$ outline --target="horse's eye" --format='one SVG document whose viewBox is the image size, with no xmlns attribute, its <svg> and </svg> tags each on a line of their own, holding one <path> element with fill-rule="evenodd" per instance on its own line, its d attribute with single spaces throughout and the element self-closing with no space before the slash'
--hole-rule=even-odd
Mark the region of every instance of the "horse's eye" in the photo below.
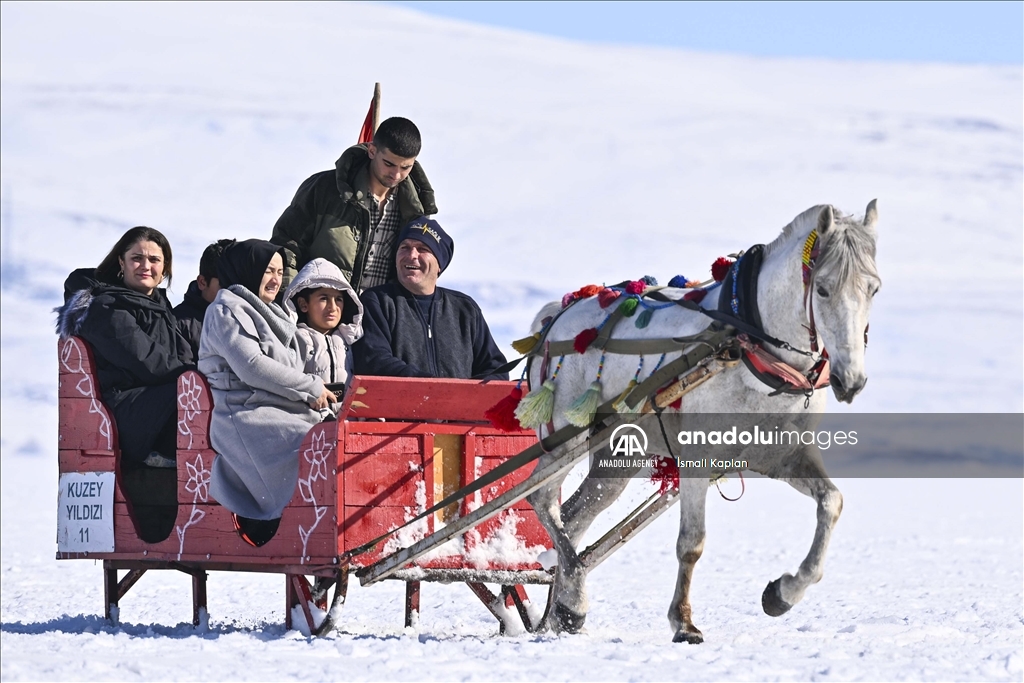
<svg viewBox="0 0 1024 683">
<path fill-rule="evenodd" d="M 880 288 L 878 287 L 876 287 L 871 291 L 870 296 L 873 298 L 878 292 Z"/>
<path fill-rule="evenodd" d="M 823 298 L 828 298 L 829 296 L 829 292 L 823 287 L 822 286 L 818 286 L 816 291 L 819 296 Z"/>
</svg>

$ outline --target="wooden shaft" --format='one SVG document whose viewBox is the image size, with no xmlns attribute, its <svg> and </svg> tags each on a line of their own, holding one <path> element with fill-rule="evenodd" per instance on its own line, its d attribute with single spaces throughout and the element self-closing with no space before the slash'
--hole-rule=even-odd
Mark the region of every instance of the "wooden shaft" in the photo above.
<svg viewBox="0 0 1024 683">
<path fill-rule="evenodd" d="M 624 519 L 593 544 L 578 554 L 580 561 L 589 571 L 601 563 L 673 505 L 678 499 L 679 494 L 678 490 L 670 490 L 663 494 L 656 493 L 647 499 Z"/>
</svg>

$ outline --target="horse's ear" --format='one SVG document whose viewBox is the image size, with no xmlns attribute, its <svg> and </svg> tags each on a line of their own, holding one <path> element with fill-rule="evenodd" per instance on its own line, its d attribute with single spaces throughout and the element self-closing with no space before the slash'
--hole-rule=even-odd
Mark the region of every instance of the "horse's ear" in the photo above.
<svg viewBox="0 0 1024 683">
<path fill-rule="evenodd" d="M 817 231 L 819 235 L 823 235 L 834 226 L 834 213 L 831 205 L 825 205 L 819 214 L 817 226 Z"/>
<path fill-rule="evenodd" d="M 865 227 L 874 232 L 876 229 L 878 218 L 877 203 L 877 199 L 874 199 L 869 202 L 866 209 L 863 223 Z"/>
</svg>

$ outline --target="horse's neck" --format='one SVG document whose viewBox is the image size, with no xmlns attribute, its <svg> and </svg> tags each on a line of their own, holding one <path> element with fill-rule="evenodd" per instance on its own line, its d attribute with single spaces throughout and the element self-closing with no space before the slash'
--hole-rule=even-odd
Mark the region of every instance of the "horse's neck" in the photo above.
<svg viewBox="0 0 1024 683">
<path fill-rule="evenodd" d="M 809 231 L 794 230 L 791 234 L 772 244 L 764 259 L 758 281 L 758 305 L 764 330 L 770 335 L 803 350 L 809 349 L 808 322 L 803 303 L 802 262 L 802 247 Z M 814 362 L 803 355 L 779 349 L 777 355 L 795 368 L 808 369 Z"/>
</svg>

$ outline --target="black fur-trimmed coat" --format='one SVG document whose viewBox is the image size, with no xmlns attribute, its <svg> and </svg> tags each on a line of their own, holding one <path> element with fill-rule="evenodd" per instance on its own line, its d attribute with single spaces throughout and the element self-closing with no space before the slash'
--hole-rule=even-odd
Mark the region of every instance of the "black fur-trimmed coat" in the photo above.
<svg viewBox="0 0 1024 683">
<path fill-rule="evenodd" d="M 91 346 L 95 360 L 95 370 L 104 402 L 114 413 L 122 455 L 129 461 L 141 462 L 152 449 L 171 451 L 164 456 L 173 457 L 173 444 L 162 445 L 169 437 L 157 438 L 169 429 L 168 421 L 176 419 L 176 380 L 181 373 L 194 368 L 191 349 L 180 333 L 164 290 L 158 288 L 150 297 L 121 285 L 102 282 L 96 279 L 95 269 L 80 269 L 71 273 L 65 283 L 65 304 L 57 309 L 57 332 L 63 338 L 79 336 Z"/>
</svg>

